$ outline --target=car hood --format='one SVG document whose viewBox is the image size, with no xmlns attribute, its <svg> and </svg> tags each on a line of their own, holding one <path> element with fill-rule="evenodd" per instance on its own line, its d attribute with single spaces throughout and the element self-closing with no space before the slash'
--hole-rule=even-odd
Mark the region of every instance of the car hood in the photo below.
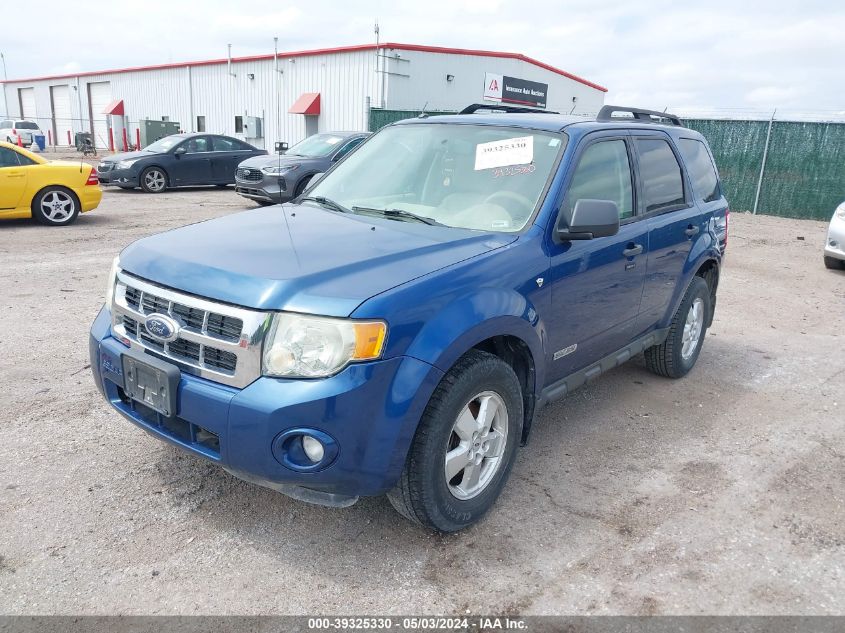
<svg viewBox="0 0 845 633">
<path fill-rule="evenodd" d="M 137 241 L 122 252 L 119 262 L 125 271 L 158 284 L 200 296 L 246 307 L 265 310 L 284 310 L 333 316 L 347 316 L 369 298 L 439 269 L 507 245 L 516 239 L 516 235 L 488 233 L 331 212 L 307 204 L 274 206 L 252 210 L 184 227 Z"/>
<path fill-rule="evenodd" d="M 115 162 L 154 156 L 158 154 L 154 152 L 140 151 L 133 151 L 131 152 L 117 153 L 103 158 L 102 162 Z"/>
<path fill-rule="evenodd" d="M 262 155 L 249 158 L 240 163 L 238 167 L 253 168 L 260 169 L 264 167 L 279 165 L 283 166 L 288 165 L 298 164 L 302 165 L 319 164 L 323 163 L 326 159 L 317 159 L 291 155 L 274 155 Z"/>
</svg>

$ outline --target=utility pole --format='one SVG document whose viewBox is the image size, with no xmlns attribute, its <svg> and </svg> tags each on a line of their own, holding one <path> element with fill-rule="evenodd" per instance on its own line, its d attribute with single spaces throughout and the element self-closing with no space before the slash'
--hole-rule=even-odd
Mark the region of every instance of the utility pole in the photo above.
<svg viewBox="0 0 845 633">
<path fill-rule="evenodd" d="M 6 84 L 4 83 L 3 88 L 4 114 L 5 117 L 9 117 L 8 104 L 6 92 Z M 4 53 L 0 52 L 0 60 L 2 61 L 4 82 L 8 81 L 7 71 L 6 66 Z"/>
<path fill-rule="evenodd" d="M 753 215 L 757 213 L 761 189 L 764 176 L 770 140 L 773 122 L 776 114 L 776 108 L 772 114 L 768 124 L 764 147 L 761 164 L 752 211 Z"/>
</svg>

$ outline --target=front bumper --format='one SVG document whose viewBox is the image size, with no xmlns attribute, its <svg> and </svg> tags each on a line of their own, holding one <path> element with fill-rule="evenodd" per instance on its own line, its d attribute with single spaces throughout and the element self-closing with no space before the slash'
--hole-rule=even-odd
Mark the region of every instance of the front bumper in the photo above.
<svg viewBox="0 0 845 633">
<path fill-rule="evenodd" d="M 289 201 L 292 197 L 292 190 L 286 181 L 284 177 L 270 176 L 265 175 L 260 181 L 250 181 L 244 180 L 236 176 L 235 181 L 235 191 L 242 196 L 252 200 L 265 202 L 279 203 Z"/>
<path fill-rule="evenodd" d="M 168 418 L 127 399 L 123 391 L 122 356 L 130 351 L 110 334 L 110 314 L 104 307 L 91 327 L 89 349 L 95 382 L 109 403 L 131 422 L 160 439 L 216 463 L 238 477 L 271 488 L 303 500 L 328 505 L 349 505 L 359 497 L 383 494 L 394 486 L 404 465 L 406 455 L 427 402 L 442 377 L 441 371 L 415 358 L 401 357 L 349 366 L 334 377 L 316 380 L 288 380 L 263 377 L 241 390 L 182 372 L 178 389 L 176 417 Z M 298 472 L 276 460 L 272 448 L 275 438 L 289 429 L 315 429 L 334 438 L 340 450 L 332 463 L 315 472 Z"/>
<path fill-rule="evenodd" d="M 111 186 L 135 187 L 139 187 L 139 175 L 131 169 L 114 169 L 102 172 L 98 171 L 98 177 L 101 185 Z"/>
<path fill-rule="evenodd" d="M 841 219 L 835 215 L 830 223 L 824 251 L 825 256 L 845 261 L 845 219 Z"/>
</svg>

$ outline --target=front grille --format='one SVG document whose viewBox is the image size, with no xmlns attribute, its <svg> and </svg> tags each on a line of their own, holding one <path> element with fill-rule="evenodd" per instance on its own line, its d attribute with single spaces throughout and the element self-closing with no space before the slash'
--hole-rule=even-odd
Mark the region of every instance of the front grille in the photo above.
<svg viewBox="0 0 845 633">
<path fill-rule="evenodd" d="M 260 364 L 261 341 L 267 321 L 267 314 L 215 303 L 152 285 L 119 272 L 112 308 L 114 328 L 118 336 L 133 347 L 139 346 L 178 363 L 184 371 L 236 386 L 245 386 L 260 375 Z M 180 329 L 175 340 L 166 343 L 151 336 L 144 326 L 145 317 L 154 313 L 168 315 L 180 324 Z"/>
<path fill-rule="evenodd" d="M 243 181 L 248 182 L 259 182 L 263 179 L 263 175 L 260 169 L 248 169 L 239 167 L 236 171 L 236 178 Z"/>
</svg>

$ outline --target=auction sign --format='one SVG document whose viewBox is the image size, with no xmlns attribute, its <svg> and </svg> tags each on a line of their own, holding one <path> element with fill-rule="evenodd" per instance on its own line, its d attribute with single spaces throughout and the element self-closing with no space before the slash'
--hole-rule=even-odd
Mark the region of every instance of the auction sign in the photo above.
<svg viewBox="0 0 845 633">
<path fill-rule="evenodd" d="M 485 73 L 484 99 L 505 103 L 510 103 L 540 108 L 546 108 L 548 85 L 523 79 L 510 77 L 492 73 Z"/>
</svg>

